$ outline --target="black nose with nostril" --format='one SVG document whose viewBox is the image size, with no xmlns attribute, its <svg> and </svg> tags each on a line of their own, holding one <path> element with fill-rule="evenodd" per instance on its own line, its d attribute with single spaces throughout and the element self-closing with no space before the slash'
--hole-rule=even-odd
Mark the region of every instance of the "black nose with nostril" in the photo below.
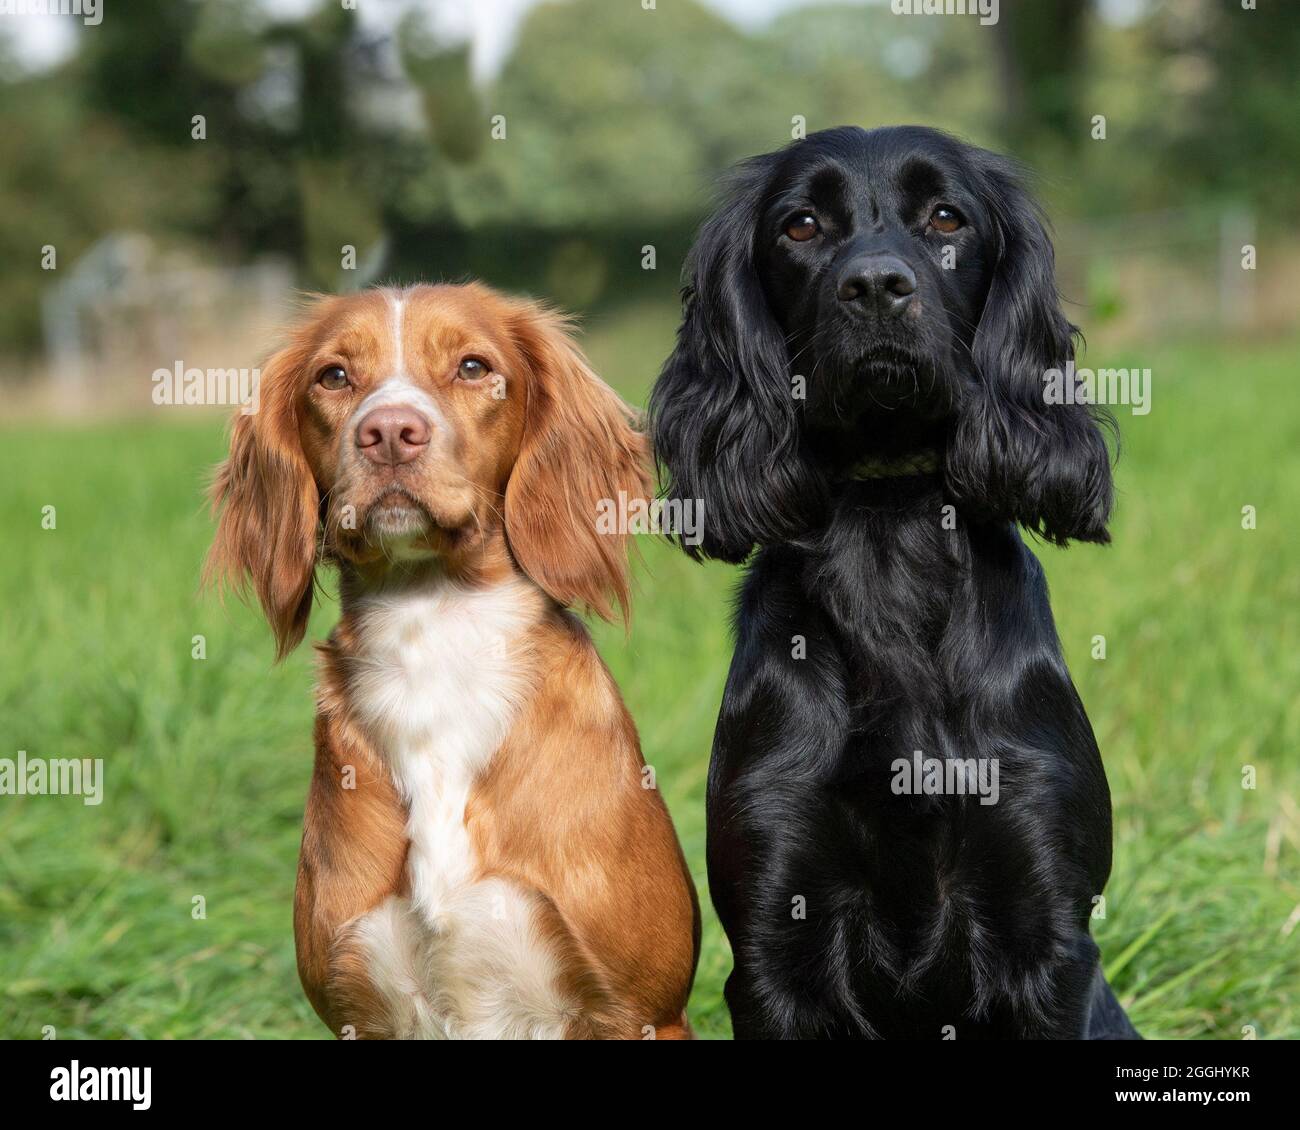
<svg viewBox="0 0 1300 1130">
<path fill-rule="evenodd" d="M 837 294 L 841 301 L 856 304 L 857 308 L 865 313 L 876 313 L 882 316 L 897 316 L 907 308 L 916 289 L 916 276 L 910 266 L 899 257 L 887 254 L 855 257 L 839 275 Z"/>
<path fill-rule="evenodd" d="M 384 406 L 371 411 L 358 423 L 355 434 L 356 445 L 366 457 L 377 464 L 395 466 L 413 461 L 431 441 L 431 426 L 424 416 L 410 408 L 399 406 Z"/>
</svg>

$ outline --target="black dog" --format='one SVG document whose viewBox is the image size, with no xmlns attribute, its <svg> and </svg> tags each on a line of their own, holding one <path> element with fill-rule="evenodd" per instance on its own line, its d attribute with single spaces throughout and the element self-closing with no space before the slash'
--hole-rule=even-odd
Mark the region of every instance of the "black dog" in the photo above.
<svg viewBox="0 0 1300 1130">
<path fill-rule="evenodd" d="M 926 128 L 832 129 L 741 165 L 724 206 L 703 227 L 692 255 L 679 340 L 651 397 L 653 436 L 672 497 L 704 501 L 703 555 L 739 563 L 758 545 L 737 604 L 737 645 L 717 728 L 708 784 L 708 860 L 711 894 L 735 953 L 726 993 L 737 1037 L 1030 1038 L 1138 1038 L 1101 974 L 1088 920 L 1111 868 L 1110 798 L 1095 739 L 1062 657 L 1040 565 L 1019 537 L 1018 524 L 1053 543 L 1106 541 L 1112 493 L 1108 450 L 1093 410 L 1046 395 L 1045 375 L 1072 357 L 1074 329 L 1059 310 L 1050 240 L 1010 161 Z"/>
</svg>

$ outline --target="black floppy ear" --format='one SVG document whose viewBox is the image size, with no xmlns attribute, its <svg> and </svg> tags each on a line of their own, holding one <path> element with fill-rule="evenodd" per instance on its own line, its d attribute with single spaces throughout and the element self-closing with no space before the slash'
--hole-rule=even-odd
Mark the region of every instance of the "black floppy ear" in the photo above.
<svg viewBox="0 0 1300 1130">
<path fill-rule="evenodd" d="M 815 523 L 825 496 L 824 482 L 801 455 L 797 413 L 784 338 L 770 311 L 753 259 L 764 186 L 770 174 L 771 156 L 745 161 L 734 176 L 726 202 L 702 226 L 689 258 L 678 341 L 655 386 L 650 401 L 651 434 L 665 497 L 702 503 L 702 539 L 698 548 L 681 543 L 690 556 L 742 562 L 754 546 L 790 540 Z"/>
<path fill-rule="evenodd" d="M 1062 375 L 1073 358 L 1076 330 L 1062 313 L 1054 275 L 1054 252 L 1038 208 L 1026 192 L 1013 163 L 985 154 L 983 201 L 997 222 L 998 259 L 972 348 L 976 382 L 961 409 L 946 459 L 947 486 L 958 503 L 983 518 L 1015 521 L 1060 546 L 1072 539 L 1102 543 L 1110 541 L 1106 526 L 1112 503 L 1111 466 L 1101 424 L 1114 425 L 1108 414 L 1083 403 L 1059 403 L 1061 396 L 1048 396 L 1049 386 L 1059 392 L 1065 377 L 1048 378 L 1053 371 Z"/>
</svg>

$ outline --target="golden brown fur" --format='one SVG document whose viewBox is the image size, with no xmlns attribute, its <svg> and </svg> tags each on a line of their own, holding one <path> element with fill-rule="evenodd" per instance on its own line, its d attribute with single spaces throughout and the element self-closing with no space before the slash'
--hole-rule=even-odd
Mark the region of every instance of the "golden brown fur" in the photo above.
<svg viewBox="0 0 1300 1130">
<path fill-rule="evenodd" d="M 372 983 L 365 950 L 352 937 L 352 923 L 407 887 L 408 817 L 383 750 L 356 717 L 349 673 L 360 655 L 360 595 L 383 587 L 398 573 L 418 582 L 424 570 L 473 590 L 523 575 L 536 585 L 535 614 L 517 665 L 528 691 L 502 743 L 474 784 L 463 816 L 478 875 L 509 879 L 534 900 L 537 930 L 560 964 L 565 993 L 577 1004 L 565 1033 L 570 1037 L 683 1038 L 689 1035 L 684 1012 L 698 951 L 699 922 L 695 894 L 665 806 L 646 779 L 635 728 L 583 625 L 564 608 L 581 605 L 607 617 L 630 604 L 625 537 L 596 533 L 597 500 L 650 495 L 646 446 L 629 409 L 592 373 L 557 314 L 468 285 L 318 299 L 262 373 L 260 412 L 236 419 L 229 458 L 219 471 L 212 492 L 221 517 L 208 565 L 208 578 L 250 585 L 267 613 L 281 658 L 303 638 L 310 612 L 315 568 L 321 559 L 340 566 L 345 611 L 321 653 L 315 767 L 308 798 L 294 915 L 300 975 L 313 1007 L 335 1033 L 370 1037 L 393 1034 L 388 1007 Z M 357 458 L 350 441 L 356 414 L 398 369 L 436 419 L 437 444 L 410 465 L 374 467 Z M 488 361 L 500 387 L 457 377 L 466 354 Z M 349 388 L 330 391 L 317 377 L 335 364 L 347 372 Z M 400 561 L 385 531 L 401 519 Z"/>
<path fill-rule="evenodd" d="M 548 894 L 593 974 L 590 999 L 601 1002 L 616 1035 L 637 1038 L 648 1024 L 660 1031 L 681 1022 L 698 949 L 699 920 L 689 874 L 660 795 L 646 778 L 635 727 L 585 629 L 568 614 L 552 613 L 536 640 L 540 686 L 470 801 L 466 820 L 484 869 L 514 877 Z M 679 878 L 661 885 L 658 900 L 644 901 L 628 896 L 654 874 Z"/>
</svg>

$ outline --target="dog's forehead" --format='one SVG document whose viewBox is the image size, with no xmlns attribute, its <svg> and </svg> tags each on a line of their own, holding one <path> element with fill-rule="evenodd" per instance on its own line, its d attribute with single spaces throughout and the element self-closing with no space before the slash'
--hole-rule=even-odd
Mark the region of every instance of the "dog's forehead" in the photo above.
<svg viewBox="0 0 1300 1130">
<path fill-rule="evenodd" d="M 874 130 L 855 129 L 823 131 L 787 151 L 791 160 L 781 173 L 788 181 L 797 180 L 805 190 L 816 195 L 875 193 L 925 193 L 942 191 L 964 178 L 967 162 L 968 147 L 947 135 L 919 127 L 897 127 Z"/>
<path fill-rule="evenodd" d="M 434 348 L 458 348 L 468 342 L 508 337 L 505 314 L 499 301 L 479 288 L 460 286 L 425 286 L 402 292 L 394 296 L 394 300 L 400 302 L 405 334 L 416 338 Z"/>
<path fill-rule="evenodd" d="M 316 299 L 293 331 L 296 338 L 313 355 L 342 354 L 347 357 L 376 360 L 383 354 L 389 335 L 385 329 L 389 321 L 388 309 L 381 292 L 372 290 L 354 294 Z"/>
<path fill-rule="evenodd" d="M 374 287 L 361 292 L 317 299 L 295 332 L 298 345 L 308 360 L 298 373 L 305 389 L 310 386 L 321 364 L 340 362 L 364 383 L 395 379 L 415 384 L 437 383 L 437 376 L 463 356 L 478 354 L 505 373 L 527 373 L 515 334 L 515 305 L 490 289 L 476 284 L 442 284 L 405 287 Z"/>
</svg>

